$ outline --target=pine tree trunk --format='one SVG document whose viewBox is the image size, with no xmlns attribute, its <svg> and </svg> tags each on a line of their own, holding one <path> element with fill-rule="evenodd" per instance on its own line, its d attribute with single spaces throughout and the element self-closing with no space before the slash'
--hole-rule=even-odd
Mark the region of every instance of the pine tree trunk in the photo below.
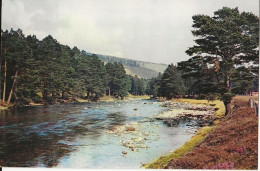
<svg viewBox="0 0 260 171">
<path fill-rule="evenodd" d="M 47 98 L 48 92 L 45 90 L 43 90 L 42 95 L 43 95 L 43 99 L 46 100 Z"/>
<path fill-rule="evenodd" d="M 4 69 L 4 77 L 3 90 L 3 94 L 2 101 L 5 102 L 6 90 L 6 82 L 7 68 L 7 61 L 5 56 Z"/>
<path fill-rule="evenodd" d="M 227 92 L 228 92 L 232 91 L 230 89 L 230 80 L 229 75 L 226 74 L 225 77 L 225 85 Z"/>
<path fill-rule="evenodd" d="M 8 105 L 11 101 L 12 95 L 13 95 L 14 89 L 16 85 L 18 73 L 18 70 L 16 70 L 13 82 L 12 87 L 10 91 L 7 103 Z"/>
<path fill-rule="evenodd" d="M 108 96 L 110 96 L 110 87 L 108 90 Z"/>
<path fill-rule="evenodd" d="M 225 116 L 230 115 L 232 110 L 231 105 L 231 100 L 226 100 L 225 102 L 224 100 L 225 110 Z M 229 92 L 231 92 L 230 84 L 230 80 L 229 75 L 226 74 L 225 77 L 225 81 L 224 79 L 225 83 L 226 91 Z"/>
<path fill-rule="evenodd" d="M 62 91 L 62 99 L 65 99 L 66 93 L 65 91 Z"/>
<path fill-rule="evenodd" d="M 225 116 L 230 115 L 232 110 L 231 103 L 232 102 L 224 102 L 225 108 Z"/>
</svg>

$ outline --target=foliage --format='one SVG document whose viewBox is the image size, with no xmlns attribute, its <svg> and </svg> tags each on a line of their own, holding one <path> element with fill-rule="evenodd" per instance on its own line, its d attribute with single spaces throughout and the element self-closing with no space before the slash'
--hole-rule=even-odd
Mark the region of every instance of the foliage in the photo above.
<svg viewBox="0 0 260 171">
<path fill-rule="evenodd" d="M 209 96 L 209 94 L 216 94 L 220 99 L 224 100 L 224 104 L 226 105 L 227 113 L 229 113 L 229 108 L 232 97 L 236 94 L 247 91 L 252 84 L 253 73 L 254 74 L 259 72 L 257 70 L 251 71 L 243 66 L 249 62 L 253 62 L 258 63 L 259 50 L 258 46 L 259 32 L 259 21 L 258 17 L 251 13 L 244 12 L 240 13 L 237 8 L 232 9 L 224 6 L 223 8 L 215 12 L 213 17 L 205 15 L 197 15 L 193 16 L 193 26 L 194 30 L 192 30 L 193 35 L 197 37 L 195 45 L 187 50 L 186 53 L 194 57 L 186 61 L 178 63 L 178 68 L 183 71 L 183 76 L 187 79 L 195 79 L 196 81 L 190 86 L 194 87 L 197 83 L 198 87 L 195 87 L 195 93 L 203 94 Z"/>
<path fill-rule="evenodd" d="M 160 94 L 161 96 L 166 97 L 169 99 L 177 97 L 181 97 L 179 96 L 182 95 L 185 89 L 184 84 L 182 80 L 180 72 L 177 69 L 172 63 L 171 65 L 169 65 L 165 71 L 162 76 L 160 88 L 159 87 Z"/>
<path fill-rule="evenodd" d="M 16 32 L 12 28 L 10 31 L 6 31 L 1 34 L 3 44 L 2 42 L 1 51 L 5 53 L 3 53 L 3 58 L 1 58 L 1 84 L 3 84 L 4 78 L 3 73 L 4 75 L 4 63 L 6 62 L 7 66 L 6 68 L 7 72 L 7 76 L 6 81 L 7 88 L 6 89 L 8 93 L 5 94 L 10 96 L 6 96 L 2 98 L 7 98 L 11 100 L 13 96 L 18 102 L 18 100 L 24 103 L 28 103 L 28 98 L 34 98 L 37 96 L 36 92 L 38 87 L 33 83 L 37 82 L 36 74 L 38 74 L 36 69 L 36 65 L 34 62 L 34 55 L 31 48 L 32 41 L 37 42 L 34 37 L 28 37 L 27 39 L 19 28 Z"/>
<path fill-rule="evenodd" d="M 144 95 L 145 93 L 145 84 L 143 79 L 142 78 L 138 78 L 138 76 L 137 75 L 133 76 L 135 77 L 129 76 L 131 83 L 131 87 L 129 92 L 133 95 Z"/>
<path fill-rule="evenodd" d="M 4 100 L 9 100 L 17 105 L 22 106 L 34 102 L 54 103 L 57 101 L 72 99 L 84 98 L 96 100 L 103 96 L 109 88 L 112 88 L 112 94 L 115 96 L 119 96 L 122 98 L 127 95 L 130 88 L 130 81 L 125 72 L 123 65 L 117 63 L 113 64 L 112 71 L 105 67 L 104 63 L 95 54 L 89 55 L 84 51 L 82 51 L 75 47 L 71 49 L 69 46 L 60 44 L 60 43 L 50 35 L 39 41 L 34 35 L 25 36 L 19 28 L 16 32 L 12 28 L 10 31 L 6 30 L 1 32 L 2 42 L 1 50 L 3 52 L 3 58 L 1 58 L 1 86 L 6 82 L 5 91 L 6 89 Z M 144 82 L 138 80 L 138 90 L 138 94 L 144 94 Z M 6 78 L 4 78 L 5 72 L 6 68 Z M 5 63 L 7 66 L 5 69 Z"/>
<path fill-rule="evenodd" d="M 158 73 L 160 74 L 156 77 L 158 78 L 152 78 L 148 84 L 147 89 L 147 94 L 152 95 L 150 96 L 156 97 L 160 96 L 162 97 L 166 97 L 169 99 L 179 97 L 185 93 L 186 88 L 185 88 L 183 80 L 181 76 L 181 72 L 177 69 L 177 67 L 172 64 L 167 67 L 163 74 Z"/>
<path fill-rule="evenodd" d="M 126 73 L 122 64 L 118 63 L 113 63 L 115 64 L 109 63 L 108 62 L 105 66 L 108 76 L 108 85 L 109 89 L 108 91 L 108 95 L 118 96 L 122 98 L 123 98 L 127 95 L 130 88 L 130 82 L 129 77 L 127 77 Z"/>
<path fill-rule="evenodd" d="M 153 96 L 153 97 L 157 97 L 161 95 L 160 94 L 159 90 L 161 83 L 162 75 L 160 72 L 156 78 L 152 78 L 148 83 L 146 91 L 147 94 Z"/>
<path fill-rule="evenodd" d="M 86 74 L 86 76 L 85 83 L 88 96 L 89 96 L 89 94 L 93 95 L 94 93 L 95 97 L 103 96 L 101 95 L 105 94 L 105 92 L 107 88 L 107 79 L 106 70 L 104 64 L 96 55 L 91 55 L 93 56 L 88 57 L 88 71 Z"/>
</svg>

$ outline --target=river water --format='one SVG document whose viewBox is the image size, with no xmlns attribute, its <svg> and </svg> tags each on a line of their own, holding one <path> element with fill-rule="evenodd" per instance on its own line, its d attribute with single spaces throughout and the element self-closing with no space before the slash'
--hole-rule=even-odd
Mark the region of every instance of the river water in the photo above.
<svg viewBox="0 0 260 171">
<path fill-rule="evenodd" d="M 161 107 L 162 103 L 149 100 L 132 100 L 130 101 L 69 104 L 63 104 L 47 106 L 29 107 L 22 108 L 5 111 L 0 111 L 0 165 L 4 166 L 27 167 L 47 167 L 70 168 L 125 168 L 129 169 L 142 167 L 142 163 L 151 162 L 162 155 L 166 154 L 180 146 L 194 135 L 196 127 L 190 126 L 192 121 L 180 121 L 176 123 L 167 124 L 162 121 L 149 119 L 149 118 L 166 110 L 170 109 L 166 107 Z M 125 134 L 108 134 L 109 130 L 117 125 L 124 125 L 134 123 L 138 131 L 131 131 Z M 136 148 L 133 150 L 122 144 L 129 141 L 135 142 Z"/>
</svg>

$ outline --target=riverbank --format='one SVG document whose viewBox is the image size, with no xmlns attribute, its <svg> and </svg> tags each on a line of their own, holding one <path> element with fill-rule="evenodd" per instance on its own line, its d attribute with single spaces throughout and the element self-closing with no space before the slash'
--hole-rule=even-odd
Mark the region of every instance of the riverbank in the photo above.
<svg viewBox="0 0 260 171">
<path fill-rule="evenodd" d="M 208 135 L 220 121 L 219 120 L 224 117 L 225 109 L 223 102 L 219 101 L 220 100 L 209 101 L 205 100 L 185 99 L 175 99 L 171 101 L 171 104 L 177 103 L 181 103 L 196 104 L 195 106 L 200 105 L 212 107 L 215 112 L 214 117 L 210 126 L 206 126 L 201 128 L 200 129 L 195 136 L 194 136 L 188 141 L 183 145 L 172 153 L 168 154 L 166 154 L 153 162 L 145 164 L 143 168 L 155 169 L 159 169 L 163 168 L 173 159 L 177 159 L 186 154 L 205 139 Z M 174 114 L 175 111 L 171 112 L 170 110 L 170 115 L 168 111 L 165 115 L 160 115 L 166 117 L 164 116 L 176 117 L 176 114 Z M 179 115 L 180 113 L 182 115 L 183 112 L 179 111 Z"/>
<path fill-rule="evenodd" d="M 8 108 L 9 107 L 1 106 L 0 105 L 0 110 L 7 110 Z"/>
<path fill-rule="evenodd" d="M 57 104 L 64 104 L 79 103 L 96 102 L 117 102 L 121 101 L 138 100 L 146 100 L 150 99 L 150 96 L 147 95 L 137 96 L 129 94 L 122 100 L 119 98 L 118 98 L 111 96 L 104 96 L 100 97 L 97 101 L 95 99 L 95 101 L 88 99 L 82 99 L 80 98 L 64 100 L 66 99 L 58 99 L 51 103 L 37 103 L 31 102 L 27 105 L 25 105 L 25 107 L 36 106 L 50 105 Z M 13 104 L 9 104 L 8 106 L 1 105 L 0 108 L 0 110 L 7 110 L 13 107 L 14 106 Z M 23 107 L 22 105 L 21 107 Z"/>
<path fill-rule="evenodd" d="M 224 110 L 219 105 L 215 105 L 215 108 L 219 108 L 215 114 L 216 118 L 212 126 L 208 127 L 204 127 L 193 137 L 181 147 L 171 154 L 162 157 L 154 162 L 143 166 L 146 168 L 189 169 L 257 169 L 258 155 L 257 149 L 258 145 L 258 119 L 253 109 L 248 104 L 249 97 L 242 96 L 233 98 L 232 103 L 233 111 L 231 116 L 226 117 L 222 117 Z M 199 103 L 199 101 L 189 100 L 191 102 Z"/>
<path fill-rule="evenodd" d="M 150 96 L 146 95 L 144 95 L 138 96 L 129 94 L 128 96 L 127 94 L 126 98 L 125 96 L 123 100 L 120 99 L 112 96 L 104 96 L 99 99 L 99 101 L 104 102 L 102 101 L 107 101 L 111 102 L 120 101 L 137 100 L 146 100 L 150 99 Z"/>
</svg>

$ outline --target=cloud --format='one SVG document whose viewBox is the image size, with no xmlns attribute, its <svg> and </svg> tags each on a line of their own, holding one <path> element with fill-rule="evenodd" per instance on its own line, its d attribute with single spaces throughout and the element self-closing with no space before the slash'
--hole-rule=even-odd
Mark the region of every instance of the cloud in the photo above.
<svg viewBox="0 0 260 171">
<path fill-rule="evenodd" d="M 50 34 L 62 44 L 66 44 L 72 47 L 76 46 L 83 50 L 101 54 L 111 55 L 140 60 L 163 63 L 175 63 L 189 58 L 185 53 L 186 49 L 194 44 L 193 40 L 194 38 L 191 33 L 192 16 L 196 14 L 202 14 L 213 15 L 213 12 L 225 6 L 232 7 L 239 7 L 240 11 L 251 11 L 258 15 L 258 0 L 220 0 L 216 1 L 210 0 L 73 0 L 8 0 L 3 0 L 3 9 L 2 24 L 4 29 L 16 28 L 21 28 L 25 34 L 34 34 L 41 39 Z"/>
</svg>

